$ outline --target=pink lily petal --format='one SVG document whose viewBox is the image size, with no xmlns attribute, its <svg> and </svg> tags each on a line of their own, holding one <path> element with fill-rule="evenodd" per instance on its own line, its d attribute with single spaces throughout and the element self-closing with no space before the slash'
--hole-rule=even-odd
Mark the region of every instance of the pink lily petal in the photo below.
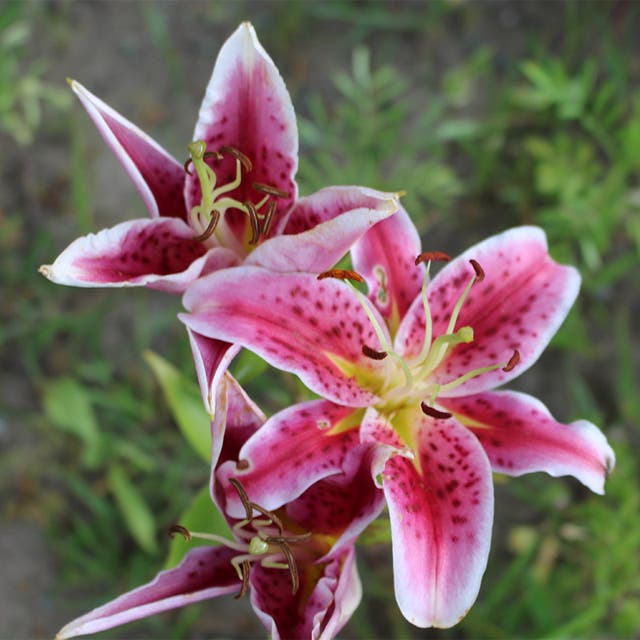
<svg viewBox="0 0 640 640">
<path fill-rule="evenodd" d="M 186 213 L 183 192 L 185 173 L 182 165 L 178 162 L 154 140 L 94 95 L 74 79 L 70 84 L 104 139 L 134 183 L 152 217 L 165 216 L 186 219 Z"/>
<path fill-rule="evenodd" d="M 397 328 L 401 320 L 420 291 L 425 273 L 424 264 L 415 265 L 415 258 L 420 252 L 420 238 L 414 225 L 405 209 L 401 206 L 396 214 L 379 223 L 356 243 L 351 250 L 354 270 L 364 276 L 368 285 L 370 298 L 392 329 Z"/>
<path fill-rule="evenodd" d="M 471 326 L 474 332 L 474 342 L 457 345 L 433 374 L 433 381 L 443 384 L 477 368 L 508 362 L 515 349 L 519 351 L 520 361 L 510 372 L 499 369 L 482 374 L 447 392 L 442 396 L 458 396 L 484 391 L 507 382 L 528 369 L 537 359 L 566 316 L 578 293 L 580 277 L 576 269 L 555 263 L 548 254 L 545 233 L 537 227 L 519 227 L 492 237 L 474 246 L 443 268 L 428 287 L 428 298 L 433 317 L 433 337 L 445 333 L 452 309 L 474 272 L 468 260 L 475 259 L 485 271 L 484 280 L 474 284 L 462 308 L 455 328 Z M 414 354 L 420 351 L 424 335 L 424 314 L 422 300 L 417 297 L 402 323 L 396 338 L 396 348 L 403 354 Z"/>
<path fill-rule="evenodd" d="M 207 337 L 196 332 L 187 327 L 187 331 L 203 401 L 208 412 L 212 417 L 215 412 L 215 389 L 231 362 L 240 351 L 240 347 L 226 342 Z"/>
<path fill-rule="evenodd" d="M 241 186 L 228 194 L 241 202 L 248 200 L 257 203 L 263 195 L 252 188 L 252 182 L 267 184 L 287 193 L 289 197 L 278 199 L 274 222 L 288 210 L 297 197 L 297 187 L 293 179 L 297 169 L 298 137 L 294 110 L 284 82 L 275 65 L 260 43 L 251 24 L 245 21 L 227 40 L 220 51 L 199 112 L 199 117 L 194 134 L 194 140 L 204 140 L 209 150 L 216 151 L 225 145 L 235 147 L 251 160 L 254 168 L 244 177 Z M 220 185 L 230 183 L 235 176 L 236 164 L 234 158 L 227 157 L 213 164 Z M 185 193 L 188 209 L 200 202 L 201 194 L 199 182 L 195 176 L 188 176 L 185 185 Z M 235 218 L 242 231 L 247 223 L 247 216 L 240 214 Z"/>
<path fill-rule="evenodd" d="M 278 272 L 296 271 L 318 273 L 328 270 L 346 254 L 354 243 L 364 234 L 369 235 L 372 227 L 395 212 L 398 206 L 396 195 L 379 192 L 361 187 L 329 187 L 298 201 L 294 206 L 286 230 L 287 235 L 277 235 L 264 242 L 251 253 L 246 263 L 262 266 Z"/>
<path fill-rule="evenodd" d="M 543 470 L 553 476 L 572 475 L 595 493 L 603 494 L 605 478 L 615 465 L 615 455 L 601 431 L 589 421 L 581 420 L 567 425 L 556 422 L 548 410 L 539 400 L 526 394 L 510 391 L 477 394 L 460 398 L 441 398 L 441 404 L 474 433 L 484 448 L 495 471 L 514 476 Z"/>
<path fill-rule="evenodd" d="M 353 540 L 379 515 L 385 504 L 384 494 L 374 483 L 371 478 L 371 467 L 378 447 L 358 445 L 351 448 L 342 465 L 344 472 L 326 477 L 312 484 L 300 497 L 286 505 L 287 516 L 297 523 L 303 530 L 337 537 L 328 555 L 331 557 L 346 544 Z"/>
<path fill-rule="evenodd" d="M 292 406 L 276 414 L 267 421 L 254 436 L 247 441 L 239 452 L 239 463 L 229 462 L 221 466 L 216 473 L 216 481 L 226 487 L 230 486 L 228 480 L 231 476 L 237 478 L 253 501 L 270 510 L 277 508 L 299 496 L 315 482 L 330 475 L 342 472 L 350 449 L 358 444 L 358 426 L 357 415 L 352 408 L 337 405 L 325 400 L 316 400 Z M 236 492 L 231 487 L 227 494 L 227 503 L 224 508 L 231 517 L 243 518 L 244 508 Z M 330 431 L 341 421 L 348 429 L 334 435 Z"/>
<path fill-rule="evenodd" d="M 476 598 L 488 558 L 493 515 L 493 489 L 489 461 L 474 435 L 454 420 L 433 420 L 424 416 L 417 416 L 417 466 L 406 458 L 399 456 L 390 457 L 383 474 L 383 486 L 389 508 L 392 536 L 395 593 L 401 611 L 410 622 L 420 627 L 450 627 L 457 623 L 466 613 Z"/>
<path fill-rule="evenodd" d="M 362 443 L 382 445 L 389 448 L 390 452 L 404 454 L 408 453 L 408 447 L 402 440 L 389 420 L 388 417 L 380 413 L 375 408 L 371 407 L 366 410 L 360 429 L 360 438 Z"/>
<path fill-rule="evenodd" d="M 211 424 L 212 444 L 212 458 L 211 467 L 214 471 L 218 465 L 230 460 L 237 460 L 242 446 L 266 421 L 266 417 L 260 409 L 250 398 L 231 374 L 226 371 L 216 387 L 216 394 L 215 413 Z M 216 503 L 224 505 L 223 501 L 219 503 L 213 484 L 216 475 L 212 472 L 212 495 Z"/>
<path fill-rule="evenodd" d="M 282 638 L 308 638 L 312 640 L 329 640 L 334 638 L 351 616 L 360 602 L 362 590 L 355 563 L 355 550 L 352 544 L 338 556 L 324 564 L 298 564 L 300 587 L 294 596 L 291 592 L 291 577 L 286 570 L 270 569 L 255 565 L 251 573 L 251 603 L 256 613 L 269 632 L 269 636 L 274 640 Z"/>
<path fill-rule="evenodd" d="M 206 246 L 193 240 L 193 233 L 186 223 L 176 218 L 158 218 L 151 220 L 134 220 L 122 223 L 108 229 L 76 239 L 58 257 L 52 265 L 41 267 L 41 272 L 54 283 L 83 287 L 107 287 L 145 286 L 172 292 L 183 292 L 190 282 L 199 276 L 205 264 Z"/>
<path fill-rule="evenodd" d="M 178 566 L 170 570 L 161 572 L 149 583 L 133 590 L 67 624 L 56 636 L 58 640 L 105 630 L 152 615 L 221 595 L 238 592 L 239 586 L 239 579 L 230 561 L 237 552 L 223 547 L 199 547 L 190 551 Z"/>
<path fill-rule="evenodd" d="M 183 304 L 191 313 L 178 316 L 193 332 L 241 345 L 253 351 L 272 365 L 295 373 L 314 391 L 333 401 L 350 406 L 367 406 L 376 400 L 374 393 L 362 388 L 353 374 L 341 370 L 330 357 L 339 358 L 350 367 L 357 367 L 358 375 L 372 375 L 381 369 L 381 363 L 364 356 L 361 349 L 363 342 L 377 351 L 381 347 L 366 313 L 353 294 L 343 283 L 330 279 L 319 281 L 309 274 L 280 274 L 276 278 L 272 272 L 258 267 L 242 266 L 209 275 L 195 282 L 183 297 Z M 375 315 L 375 308 L 369 310 Z"/>
</svg>

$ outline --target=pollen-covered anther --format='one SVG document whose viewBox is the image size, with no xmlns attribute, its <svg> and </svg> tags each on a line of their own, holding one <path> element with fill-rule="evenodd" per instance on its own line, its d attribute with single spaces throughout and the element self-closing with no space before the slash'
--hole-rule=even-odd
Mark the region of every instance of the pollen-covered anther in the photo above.
<svg viewBox="0 0 640 640">
<path fill-rule="evenodd" d="M 186 541 L 190 541 L 192 538 L 190 531 L 185 527 L 181 525 L 174 525 L 170 527 L 168 533 L 169 537 L 173 539 L 177 533 L 178 534 L 182 535 Z"/>
<path fill-rule="evenodd" d="M 437 419 L 446 419 L 450 418 L 453 414 L 447 412 L 441 411 L 429 405 L 423 401 L 420 406 L 424 414 L 430 417 Z"/>
<path fill-rule="evenodd" d="M 207 227 L 203 233 L 194 237 L 193 240 L 197 242 L 203 242 L 212 236 L 214 232 L 220 218 L 220 214 L 217 210 L 213 209 L 211 212 L 211 218 L 208 223 Z"/>
<path fill-rule="evenodd" d="M 469 261 L 475 272 L 476 282 L 480 282 L 484 280 L 485 276 L 485 273 L 480 264 L 474 259 L 470 259 Z"/>
<path fill-rule="evenodd" d="M 272 186 L 263 183 L 253 182 L 252 185 L 253 189 L 275 197 L 282 198 L 289 198 L 289 193 Z"/>
<path fill-rule="evenodd" d="M 257 243 L 260 237 L 260 225 L 256 208 L 250 201 L 246 201 L 243 203 L 246 208 L 248 213 L 252 232 L 252 236 L 248 243 L 252 245 Z"/>
<path fill-rule="evenodd" d="M 435 251 L 429 252 L 424 252 L 420 254 L 416 257 L 414 262 L 417 267 L 420 263 L 429 262 L 447 262 L 451 260 L 451 257 L 447 254 L 443 252 Z"/>
<path fill-rule="evenodd" d="M 514 369 L 517 364 L 519 363 L 520 359 L 520 355 L 518 350 L 514 350 L 513 354 L 510 359 L 507 363 L 502 369 L 503 372 L 508 372 Z"/>
<path fill-rule="evenodd" d="M 244 459 L 241 459 L 236 462 L 236 469 L 239 470 L 244 470 L 248 469 L 250 465 L 248 460 Z"/>
<path fill-rule="evenodd" d="M 342 269 L 332 269 L 321 273 L 317 277 L 317 279 L 320 280 L 328 278 L 333 278 L 343 280 L 350 280 L 362 283 L 366 282 L 365 281 L 364 277 L 358 273 L 352 270 Z"/>
<path fill-rule="evenodd" d="M 276 208 L 276 204 L 273 200 L 268 203 L 267 207 L 267 211 L 265 213 L 262 225 L 262 229 L 261 232 L 264 237 L 268 236 L 271 224 Z"/>
<path fill-rule="evenodd" d="M 362 346 L 362 353 L 367 357 L 376 360 L 382 360 L 387 357 L 388 353 L 385 351 L 378 351 L 373 349 L 364 343 Z"/>
<path fill-rule="evenodd" d="M 253 167 L 251 160 L 244 154 L 240 151 L 234 147 L 225 145 L 225 146 L 220 147 L 218 155 L 225 153 L 233 157 L 241 163 L 246 172 L 250 172 Z"/>
</svg>

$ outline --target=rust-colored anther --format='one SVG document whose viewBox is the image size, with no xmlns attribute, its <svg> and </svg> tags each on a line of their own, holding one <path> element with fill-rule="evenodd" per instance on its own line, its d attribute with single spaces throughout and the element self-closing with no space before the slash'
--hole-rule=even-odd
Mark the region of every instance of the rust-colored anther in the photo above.
<svg viewBox="0 0 640 640">
<path fill-rule="evenodd" d="M 423 401 L 421 404 L 421 409 L 426 416 L 432 417 L 436 419 L 449 419 L 452 415 L 451 413 L 440 411 L 429 405 Z"/>
<path fill-rule="evenodd" d="M 248 460 L 244 459 L 241 459 L 237 461 L 236 465 L 236 469 L 241 471 L 242 470 L 246 470 L 250 465 Z"/>
<path fill-rule="evenodd" d="M 443 262 L 447 262 L 451 260 L 451 257 L 447 254 L 442 252 L 436 251 L 429 252 L 424 252 L 418 255 L 415 259 L 415 264 L 416 266 L 424 262 L 434 262 L 438 261 Z"/>
<path fill-rule="evenodd" d="M 373 349 L 365 344 L 362 344 L 362 353 L 367 357 L 376 360 L 381 360 L 387 357 L 387 351 L 378 351 Z"/>
<path fill-rule="evenodd" d="M 252 504 L 250 501 L 246 492 L 239 481 L 234 478 L 229 478 L 229 481 L 236 491 L 245 509 L 246 515 L 246 520 L 251 520 L 253 516 L 253 511 Z"/>
<path fill-rule="evenodd" d="M 289 198 L 289 193 L 272 186 L 263 183 L 253 182 L 252 187 L 256 190 L 267 194 L 275 197 L 284 198 Z"/>
<path fill-rule="evenodd" d="M 212 151 L 208 151 L 203 154 L 203 160 L 205 160 L 213 158 L 214 160 L 218 160 L 222 159 L 222 155 L 220 153 Z"/>
<path fill-rule="evenodd" d="M 191 176 L 194 174 L 190 171 L 189 166 L 191 164 L 192 160 L 193 159 L 189 158 L 184 162 L 183 166 L 185 173 L 186 173 L 190 176 Z"/>
<path fill-rule="evenodd" d="M 169 537 L 173 539 L 177 533 L 178 534 L 182 535 L 186 541 L 190 541 L 192 538 L 191 534 L 187 528 L 181 525 L 174 525 L 170 527 L 170 528 L 168 533 Z"/>
<path fill-rule="evenodd" d="M 214 232 L 220 217 L 220 213 L 214 209 L 211 213 L 211 218 L 204 232 L 199 235 L 194 237 L 193 240 L 197 242 L 202 242 L 208 239 Z"/>
<path fill-rule="evenodd" d="M 268 204 L 266 212 L 263 219 L 262 228 L 261 234 L 267 238 L 270 228 L 276 208 L 276 202 L 272 200 Z"/>
<path fill-rule="evenodd" d="M 518 350 L 514 350 L 514 352 L 507 364 L 502 369 L 502 371 L 507 372 L 513 370 L 520 360 L 520 355 Z"/>
<path fill-rule="evenodd" d="M 242 575 L 242 583 L 240 591 L 234 596 L 235 599 L 239 599 L 243 597 L 246 593 L 248 589 L 249 584 L 250 564 L 249 560 L 246 560 L 240 563 L 240 568 Z"/>
<path fill-rule="evenodd" d="M 247 208 L 251 225 L 252 232 L 252 236 L 249 242 L 249 244 L 253 245 L 257 243 L 259 239 L 260 235 L 260 225 L 257 212 L 253 203 L 247 201 L 243 203 Z"/>
<path fill-rule="evenodd" d="M 352 270 L 340 269 L 333 269 L 320 273 L 317 277 L 317 279 L 320 280 L 328 278 L 332 278 L 344 280 L 352 280 L 357 282 L 364 283 L 365 279 L 358 273 Z"/>
<path fill-rule="evenodd" d="M 480 264 L 474 259 L 470 259 L 469 261 L 475 272 L 476 282 L 480 282 L 484 280 L 485 276 L 485 273 Z"/>
<path fill-rule="evenodd" d="M 244 154 L 240 151 L 234 147 L 230 146 L 222 146 L 219 150 L 220 153 L 225 153 L 232 156 L 241 163 L 246 172 L 250 172 L 253 167 L 251 160 Z"/>
<path fill-rule="evenodd" d="M 272 512 L 267 510 L 259 505 L 251 501 L 250 505 L 252 509 L 254 509 L 264 516 L 274 524 L 278 529 L 280 535 L 282 535 L 284 529 L 284 525 L 280 519 L 276 514 Z"/>
</svg>

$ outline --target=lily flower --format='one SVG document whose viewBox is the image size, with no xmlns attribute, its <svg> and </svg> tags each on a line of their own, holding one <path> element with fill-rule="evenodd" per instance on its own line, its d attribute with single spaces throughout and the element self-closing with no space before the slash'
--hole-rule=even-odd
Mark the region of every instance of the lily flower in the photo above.
<svg viewBox="0 0 640 640">
<path fill-rule="evenodd" d="M 533 227 L 517 227 L 479 243 L 448 264 L 431 280 L 431 262 L 449 258 L 438 252 L 420 253 L 418 234 L 404 210 L 376 226 L 353 247 L 353 272 L 335 270 L 319 275 L 283 274 L 276 278 L 266 269 L 248 265 L 201 279 L 189 288 L 182 303 L 191 312 L 180 317 L 192 331 L 248 347 L 274 366 L 295 373 L 309 388 L 324 398 L 312 406 L 296 405 L 270 419 L 239 451 L 238 463 L 225 462 L 216 474 L 223 484 L 233 477 L 242 483 L 251 497 L 270 510 L 294 499 L 317 481 L 339 471 L 349 447 L 374 442 L 379 449 L 371 468 L 373 479 L 386 495 L 391 525 L 396 599 L 404 616 L 416 626 L 451 627 L 464 616 L 476 598 L 488 558 L 493 516 L 492 470 L 513 476 L 542 470 L 554 476 L 572 475 L 596 493 L 603 493 L 604 478 L 615 462 L 614 453 L 598 427 L 584 420 L 561 425 L 541 402 L 525 393 L 493 390 L 532 366 L 559 327 L 577 296 L 580 278 L 576 269 L 558 264 L 549 256 L 544 231 Z M 238 500 L 229 494 L 228 512 L 239 518 L 243 510 Z M 368 297 L 344 279 L 350 278 L 368 283 Z M 250 292 L 242 283 L 251 282 Z"/>
<path fill-rule="evenodd" d="M 294 501 L 271 512 L 255 502 L 239 481 L 232 479 L 226 488 L 235 493 L 243 509 L 240 518 L 227 517 L 234 539 L 203 532 L 190 531 L 179 525 L 172 527 L 170 535 L 181 534 L 188 540 L 200 538 L 211 544 L 191 549 L 177 567 L 160 573 L 149 583 L 123 595 L 69 623 L 57 635 L 58 640 L 101 631 L 168 610 L 227 594 L 241 597 L 250 590 L 251 605 L 272 638 L 301 638 L 332 639 L 347 622 L 360 601 L 362 588 L 356 568 L 354 540 L 367 524 L 379 514 L 384 504 L 383 493 L 370 482 L 369 471 L 373 447 L 364 445 L 352 450 L 341 473 L 316 483 Z M 217 387 L 217 407 L 214 429 L 227 428 L 227 435 L 220 458 L 221 462 L 236 457 L 243 442 L 263 424 L 265 417 L 228 374 Z M 226 514 L 226 491 L 212 476 L 212 494 L 222 512 Z"/>
<path fill-rule="evenodd" d="M 243 23 L 227 40 L 219 54 L 201 106 L 187 162 L 180 163 L 151 138 L 73 79 L 69 84 L 140 193 L 151 219 L 135 219 L 75 240 L 51 265 L 42 266 L 40 272 L 55 283 L 84 287 L 112 287 L 145 286 L 171 292 L 182 292 L 198 276 L 243 262 L 277 270 L 311 270 L 312 265 L 321 270 L 330 268 L 370 226 L 397 210 L 397 196 L 359 187 L 328 187 L 308 197 L 298 199 L 295 175 L 297 168 L 298 138 L 294 110 L 284 83 L 274 63 L 259 42 L 251 24 Z"/>
</svg>

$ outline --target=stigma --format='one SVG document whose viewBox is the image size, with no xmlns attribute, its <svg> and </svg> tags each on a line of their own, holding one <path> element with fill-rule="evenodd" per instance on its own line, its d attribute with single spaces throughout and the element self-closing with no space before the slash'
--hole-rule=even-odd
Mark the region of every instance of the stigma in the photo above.
<svg viewBox="0 0 640 640">
<path fill-rule="evenodd" d="M 237 479 L 231 477 L 229 481 L 237 493 L 245 510 L 245 517 L 233 526 L 234 541 L 215 534 L 192 531 L 181 525 L 173 525 L 169 531 L 169 536 L 182 535 L 187 542 L 195 538 L 219 544 L 238 552 L 231 561 L 241 583 L 240 589 L 235 598 L 241 598 L 248 591 L 251 565 L 256 562 L 266 568 L 287 570 L 291 577 L 293 595 L 299 589 L 299 574 L 292 546 L 300 545 L 311 537 L 311 532 L 295 535 L 287 535 L 281 518 L 275 513 L 264 508 L 250 500 L 245 490 Z"/>
<path fill-rule="evenodd" d="M 247 216 L 249 223 L 244 244 L 247 251 L 258 244 L 269 235 L 277 205 L 277 199 L 290 197 L 288 193 L 270 185 L 248 180 L 248 174 L 253 171 L 254 165 L 250 158 L 233 146 L 223 146 L 214 151 L 208 150 L 205 141 L 197 140 L 188 144 L 189 157 L 184 164 L 184 171 L 191 176 L 195 174 L 199 183 L 201 195 L 200 203 L 191 208 L 188 221 L 195 234 L 194 239 L 199 242 L 209 242 L 221 246 L 238 244 L 234 240 L 230 230 L 226 228 L 225 213 L 230 210 L 235 210 Z M 226 155 L 235 161 L 235 173 L 233 178 L 225 184 L 218 184 L 218 178 L 214 169 L 209 162 L 222 160 Z M 241 200 L 230 195 L 242 185 L 248 185 L 243 190 L 247 195 L 246 199 Z"/>
</svg>

